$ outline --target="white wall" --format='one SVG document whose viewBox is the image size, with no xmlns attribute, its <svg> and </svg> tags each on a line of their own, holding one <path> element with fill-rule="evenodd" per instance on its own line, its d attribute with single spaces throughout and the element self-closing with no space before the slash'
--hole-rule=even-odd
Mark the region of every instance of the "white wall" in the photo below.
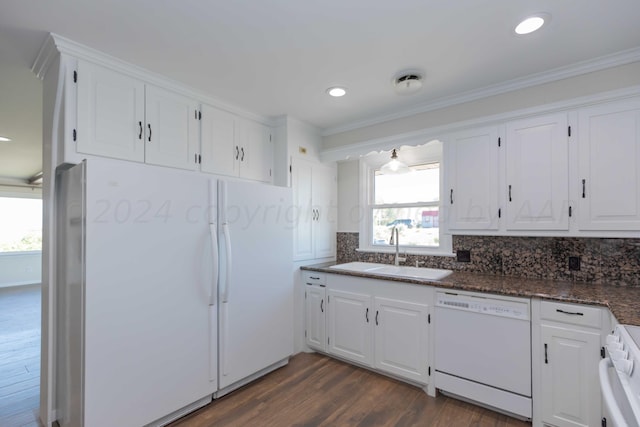
<svg viewBox="0 0 640 427">
<path fill-rule="evenodd" d="M 640 85 L 640 61 L 578 76 L 485 98 L 476 101 L 464 103 L 445 108 L 422 113 L 323 137 L 324 149 L 332 149 L 358 143 L 449 124 L 533 107 L 632 86 Z"/>
<path fill-rule="evenodd" d="M 364 213 L 360 207 L 359 168 L 359 160 L 350 160 L 338 163 L 338 168 L 337 172 L 338 180 L 338 232 L 359 232 L 359 224 Z"/>
<path fill-rule="evenodd" d="M 0 252 L 0 288 L 5 287 L 41 283 L 41 274 L 42 256 L 41 251 L 30 251 L 26 252 Z"/>
</svg>

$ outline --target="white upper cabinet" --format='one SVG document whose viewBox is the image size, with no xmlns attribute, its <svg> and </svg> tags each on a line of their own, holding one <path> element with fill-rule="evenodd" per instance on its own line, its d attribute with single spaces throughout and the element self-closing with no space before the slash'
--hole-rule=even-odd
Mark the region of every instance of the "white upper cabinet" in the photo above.
<svg viewBox="0 0 640 427">
<path fill-rule="evenodd" d="M 271 138 L 271 131 L 269 127 L 247 119 L 241 119 L 240 124 L 240 155 L 238 164 L 239 176 L 257 181 L 268 182 L 272 181 L 273 150 Z"/>
<path fill-rule="evenodd" d="M 77 104 L 77 151 L 82 153 L 186 169 L 195 169 L 197 164 L 197 152 L 199 138 L 196 115 L 197 105 L 196 101 L 178 94 L 143 83 L 136 79 L 100 66 L 83 61 L 78 61 Z"/>
<path fill-rule="evenodd" d="M 447 217 L 450 230 L 498 230 L 498 136 L 497 127 L 488 127 L 464 132 L 453 135 L 447 139 L 444 145 L 448 182 L 448 187 L 443 197 L 444 206 L 449 208 Z"/>
<path fill-rule="evenodd" d="M 194 169 L 197 162 L 196 157 L 199 144 L 199 135 L 197 113 L 199 105 L 195 100 L 151 85 L 146 85 L 145 102 L 146 107 L 145 112 L 146 123 L 145 136 L 145 163 L 168 166 L 185 169 Z"/>
<path fill-rule="evenodd" d="M 578 154 L 579 214 L 579 228 L 583 230 L 640 231 L 640 99 L 635 98 L 630 100 L 608 103 L 579 110 L 578 117 Z"/>
<path fill-rule="evenodd" d="M 506 123 L 506 140 L 504 145 L 506 162 L 506 226 L 508 230 L 569 230 L 569 207 L 568 136 L 567 113 L 540 116 Z"/>
<path fill-rule="evenodd" d="M 77 87 L 77 151 L 82 153 L 135 161 L 143 162 L 145 153 L 144 134 L 144 124 L 145 104 L 144 83 L 136 79 L 84 61 L 79 61 L 77 73 L 79 77 Z"/>
<path fill-rule="evenodd" d="M 201 128 L 201 144 L 202 150 L 201 171 L 230 176 L 235 176 L 263 182 L 272 182 L 273 152 L 273 145 L 271 141 L 271 129 L 267 126 L 257 122 L 241 118 L 234 114 L 206 105 L 202 105 Z"/>
<path fill-rule="evenodd" d="M 222 175 L 233 176 L 238 174 L 236 167 L 236 155 L 239 159 L 239 152 L 236 154 L 238 135 L 238 124 L 239 118 L 235 115 L 219 109 L 206 105 L 201 105 L 201 111 L 202 115 L 201 122 L 201 149 L 202 153 L 201 168 L 202 172 L 217 173 Z"/>
</svg>

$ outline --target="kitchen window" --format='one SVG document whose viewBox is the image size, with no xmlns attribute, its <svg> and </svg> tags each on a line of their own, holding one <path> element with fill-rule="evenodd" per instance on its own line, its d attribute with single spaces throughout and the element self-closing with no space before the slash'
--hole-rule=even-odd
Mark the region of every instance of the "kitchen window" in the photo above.
<svg viewBox="0 0 640 427">
<path fill-rule="evenodd" d="M 440 226 L 440 195 L 442 191 L 442 145 L 438 140 L 419 147 L 403 147 L 398 151 L 399 159 L 409 166 L 409 172 L 401 174 L 386 174 L 381 171 L 382 165 L 390 160 L 390 151 L 365 156 L 361 161 L 361 176 L 366 184 L 363 193 L 364 214 L 361 222 L 360 239 L 360 251 L 386 252 L 395 250 L 389 242 L 393 228 L 398 228 L 400 251 L 421 254 L 438 254 L 451 253 L 450 237 L 443 232 Z"/>
</svg>

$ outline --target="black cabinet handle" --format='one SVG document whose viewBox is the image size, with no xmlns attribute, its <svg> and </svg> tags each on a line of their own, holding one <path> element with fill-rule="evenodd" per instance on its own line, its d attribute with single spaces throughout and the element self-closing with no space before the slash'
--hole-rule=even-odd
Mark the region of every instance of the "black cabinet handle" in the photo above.
<svg viewBox="0 0 640 427">
<path fill-rule="evenodd" d="M 321 278 L 319 277 L 310 276 L 310 279 L 314 280 L 318 280 Z"/>
<path fill-rule="evenodd" d="M 369 323 L 368 312 L 369 314 L 369 308 L 366 308 L 365 319 L 366 317 L 366 322 Z"/>
<path fill-rule="evenodd" d="M 508 197 L 510 203 L 512 200 L 512 185 L 509 185 L 508 188 Z"/>
<path fill-rule="evenodd" d="M 141 121 L 139 121 L 139 139 L 142 140 L 143 130 L 143 126 Z"/>
<path fill-rule="evenodd" d="M 453 204 L 453 189 L 451 189 L 450 192 L 450 204 Z"/>
<path fill-rule="evenodd" d="M 379 311 L 376 311 L 375 322 L 377 327 L 379 325 L 378 321 Z"/>
<path fill-rule="evenodd" d="M 557 312 L 569 315 L 573 315 L 582 316 L 585 314 L 581 312 L 571 312 L 560 309 L 556 309 Z"/>
<path fill-rule="evenodd" d="M 586 198 L 586 179 L 582 179 L 582 198 Z"/>
<path fill-rule="evenodd" d="M 148 124 L 148 142 L 151 142 L 152 137 L 152 133 L 151 126 L 152 125 Z"/>
<path fill-rule="evenodd" d="M 239 157 L 239 148 L 237 145 L 235 148 L 236 153 L 235 158 L 237 161 Z"/>
<path fill-rule="evenodd" d="M 321 311 L 322 313 L 324 312 L 323 305 L 323 301 L 325 300 L 321 300 L 320 309 L 321 307 Z"/>
<path fill-rule="evenodd" d="M 240 160 L 243 161 L 244 161 L 245 154 L 244 149 L 245 148 L 241 148 L 241 156 Z"/>
<path fill-rule="evenodd" d="M 548 351 L 548 347 L 547 343 L 544 344 L 545 360 L 545 364 L 548 364 L 548 354 L 547 349 Z"/>
</svg>

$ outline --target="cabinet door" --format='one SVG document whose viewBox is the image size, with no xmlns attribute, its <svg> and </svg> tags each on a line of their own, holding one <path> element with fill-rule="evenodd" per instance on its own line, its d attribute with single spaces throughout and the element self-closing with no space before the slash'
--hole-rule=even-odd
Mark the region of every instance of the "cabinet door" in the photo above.
<svg viewBox="0 0 640 427">
<path fill-rule="evenodd" d="M 305 304 L 306 308 L 305 317 L 306 318 L 305 329 L 306 342 L 308 346 L 322 351 L 326 351 L 327 340 L 326 337 L 326 326 L 325 321 L 326 303 L 325 299 L 326 295 L 325 287 L 318 285 L 306 285 L 305 298 Z"/>
<path fill-rule="evenodd" d="M 146 104 L 145 115 L 146 119 L 145 134 L 145 163 L 195 170 L 197 163 L 194 158 L 198 151 L 199 135 L 198 119 L 194 116 L 198 109 L 198 105 L 195 100 L 154 86 L 146 85 Z"/>
<path fill-rule="evenodd" d="M 311 259 L 314 257 L 313 230 L 314 224 L 312 212 L 312 163 L 301 159 L 293 159 L 291 176 L 292 180 L 293 203 L 296 215 L 294 233 L 294 245 L 293 256 L 295 261 Z"/>
<path fill-rule="evenodd" d="M 335 168 L 321 164 L 313 164 L 312 181 L 312 193 L 313 207 L 316 211 L 313 217 L 313 235 L 315 258 L 335 257 L 336 253 L 337 206 L 337 177 Z"/>
<path fill-rule="evenodd" d="M 140 81 L 99 66 L 79 60 L 78 67 L 77 108 L 77 152 L 134 161 L 144 162 L 144 84 Z"/>
<path fill-rule="evenodd" d="M 450 229 L 467 230 L 496 230 L 498 226 L 498 138 L 496 126 L 457 134 L 448 139 L 444 145 L 448 162 L 447 168 L 449 187 L 445 195 L 445 206 L 449 207 L 447 217 Z"/>
<path fill-rule="evenodd" d="M 240 136 L 240 163 L 239 168 L 240 176 L 249 179 L 266 182 L 271 182 L 273 159 L 273 150 L 270 138 L 270 131 L 269 127 L 246 119 L 241 121 Z"/>
<path fill-rule="evenodd" d="M 375 345 L 375 368 L 424 384 L 428 383 L 428 307 L 425 305 L 391 299 L 376 297 L 374 301 L 375 309 L 374 319 L 375 329 L 374 341 Z"/>
<path fill-rule="evenodd" d="M 506 125 L 506 135 L 505 148 L 506 152 L 507 230 L 568 230 L 569 225 L 568 216 L 569 203 L 568 198 L 568 130 L 566 112 L 552 115 L 527 119 L 511 122 Z"/>
<path fill-rule="evenodd" d="M 595 426 L 600 424 L 600 411 L 601 407 L 599 385 L 597 376 L 599 359 L 600 337 L 599 333 L 593 333 L 561 327 L 541 325 L 541 333 L 544 359 L 542 363 L 542 416 L 543 422 L 547 422 L 557 427 Z"/>
<path fill-rule="evenodd" d="M 202 105 L 201 134 L 202 157 L 201 170 L 208 173 L 213 173 L 230 176 L 237 175 L 237 163 L 239 159 L 238 132 L 238 117 L 233 114 L 223 111 L 207 105 Z"/>
<path fill-rule="evenodd" d="M 584 230 L 624 230 L 636 231 L 640 229 L 640 98 L 627 101 L 607 104 L 579 110 L 578 128 L 579 132 L 579 183 L 581 192 L 578 196 L 579 204 L 579 229 Z"/>
<path fill-rule="evenodd" d="M 371 296 L 357 293 L 339 291 L 330 289 L 327 293 L 328 297 L 328 322 L 329 326 L 328 347 L 328 352 L 346 359 L 368 366 L 372 366 L 373 358 L 371 322 L 374 320 L 371 308 Z"/>
</svg>

